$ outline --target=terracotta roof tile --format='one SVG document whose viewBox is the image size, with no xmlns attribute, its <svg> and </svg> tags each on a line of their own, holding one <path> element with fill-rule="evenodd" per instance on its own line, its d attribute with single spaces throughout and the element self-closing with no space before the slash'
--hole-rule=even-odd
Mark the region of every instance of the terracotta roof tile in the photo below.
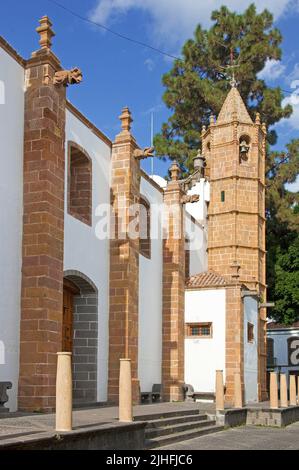
<svg viewBox="0 0 299 470">
<path fill-rule="evenodd" d="M 226 286 L 226 280 L 222 277 L 215 273 L 211 271 L 207 271 L 209 272 L 204 272 L 193 276 L 188 279 L 186 283 L 186 287 L 189 288 L 194 288 L 213 287 Z"/>
</svg>

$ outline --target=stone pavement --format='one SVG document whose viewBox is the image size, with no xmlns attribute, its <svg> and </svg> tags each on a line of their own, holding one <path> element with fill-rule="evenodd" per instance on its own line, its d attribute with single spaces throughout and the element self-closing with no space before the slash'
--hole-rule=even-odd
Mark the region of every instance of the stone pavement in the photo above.
<svg viewBox="0 0 299 470">
<path fill-rule="evenodd" d="M 177 444 L 173 444 L 160 450 L 179 450 L 177 451 L 194 450 L 299 450 L 299 423 L 295 423 L 285 428 L 267 428 L 247 426 L 231 429 L 214 434 L 201 437 L 188 441 Z"/>
<path fill-rule="evenodd" d="M 55 415 L 15 413 L 9 415 L 0 413 L 0 442 L 9 436 L 10 437 L 24 436 L 33 434 L 53 432 L 55 428 Z M 118 407 L 99 407 L 90 409 L 86 408 L 73 411 L 73 426 L 74 430 L 84 429 L 93 426 L 99 426 L 111 423 L 114 425 L 118 417 Z M 134 417 L 147 416 L 156 413 L 160 414 L 165 412 L 189 410 L 198 408 L 201 412 L 214 412 L 215 408 L 213 404 L 190 403 L 159 403 L 161 404 L 141 405 L 134 407 Z"/>
</svg>

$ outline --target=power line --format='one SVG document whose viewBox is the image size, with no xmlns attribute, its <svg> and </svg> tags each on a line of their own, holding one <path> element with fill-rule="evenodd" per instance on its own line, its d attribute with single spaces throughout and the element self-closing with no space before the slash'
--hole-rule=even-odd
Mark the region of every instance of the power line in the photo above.
<svg viewBox="0 0 299 470">
<path fill-rule="evenodd" d="M 81 20 L 98 27 L 105 30 L 118 37 L 126 40 L 130 42 L 152 50 L 163 55 L 176 60 L 182 60 L 178 57 L 173 55 L 159 49 L 151 45 L 122 34 L 115 31 L 107 27 L 100 23 L 94 21 L 88 18 L 83 16 L 76 12 L 61 4 L 55 0 L 47 0 L 51 3 L 62 9 Z"/>
<path fill-rule="evenodd" d="M 94 21 L 82 15 L 63 5 L 55 0 L 46 0 L 53 4 L 62 9 L 71 15 L 83 21 L 98 27 L 120 38 L 143 47 L 147 48 L 167 57 L 180 61 L 182 61 L 182 59 L 166 52 L 149 44 L 143 42 L 122 34 L 109 28 L 102 24 Z M 282 92 L 289 94 L 293 94 L 294 91 L 286 90 L 280 88 Z M 218 68 L 218 70 L 230 67 L 222 67 L 214 63 L 215 68 Z M 216 40 L 215 40 L 218 44 L 228 49 L 230 48 Z M 255 83 L 255 81 L 253 80 L 244 79 L 244 81 Z M 267 87 L 273 89 L 275 87 Z"/>
</svg>

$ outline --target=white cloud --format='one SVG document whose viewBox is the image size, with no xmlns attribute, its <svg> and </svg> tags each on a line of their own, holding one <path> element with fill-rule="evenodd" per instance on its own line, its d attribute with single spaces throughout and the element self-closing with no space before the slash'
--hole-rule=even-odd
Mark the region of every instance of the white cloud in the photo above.
<svg viewBox="0 0 299 470">
<path fill-rule="evenodd" d="M 144 63 L 145 66 L 147 67 L 148 71 L 152 72 L 155 68 L 155 63 L 151 58 L 147 58 Z"/>
<path fill-rule="evenodd" d="M 205 27 L 210 24 L 210 15 L 212 11 L 220 7 L 224 4 L 232 10 L 242 11 L 252 3 L 252 0 L 211 0 L 102 0 L 97 0 L 97 4 L 89 16 L 92 20 L 106 25 L 112 22 L 119 21 L 133 9 L 143 10 L 149 14 L 151 19 L 149 23 L 147 32 L 155 43 L 164 44 L 167 42 L 168 47 L 176 46 L 193 35 L 196 26 L 199 22 Z M 299 8 L 299 0 L 255 0 L 258 11 L 268 8 L 274 15 L 276 19 L 286 12 L 290 9 Z"/>
<path fill-rule="evenodd" d="M 295 182 L 291 184 L 287 184 L 286 186 L 287 190 L 288 190 L 295 193 L 298 192 L 299 192 L 299 177 L 298 175 L 296 182 Z"/>
<path fill-rule="evenodd" d="M 291 89 L 294 89 L 293 94 L 285 98 L 282 102 L 282 106 L 287 106 L 285 105 L 291 104 L 293 108 L 293 114 L 287 119 L 283 119 L 279 122 L 278 126 L 282 126 L 286 125 L 290 127 L 292 129 L 299 130 L 299 80 L 296 80 L 291 83 Z"/>
<path fill-rule="evenodd" d="M 282 64 L 279 60 L 267 60 L 266 64 L 264 68 L 258 75 L 259 79 L 270 81 L 274 81 L 283 75 L 286 69 L 286 66 Z"/>
<path fill-rule="evenodd" d="M 287 82 L 290 83 L 296 80 L 299 80 L 299 63 L 296 63 L 293 68 L 292 72 L 285 78 L 287 78 Z"/>
</svg>

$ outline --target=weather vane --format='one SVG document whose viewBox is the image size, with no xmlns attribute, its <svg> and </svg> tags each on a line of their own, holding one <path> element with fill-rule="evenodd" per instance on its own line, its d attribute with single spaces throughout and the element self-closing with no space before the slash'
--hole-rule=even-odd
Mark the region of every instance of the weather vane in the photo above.
<svg viewBox="0 0 299 470">
<path fill-rule="evenodd" d="M 237 87 L 238 83 L 235 77 L 235 69 L 240 67 L 240 65 L 235 63 L 234 54 L 234 50 L 232 47 L 230 50 L 230 64 L 225 66 L 220 66 L 220 68 L 225 70 L 228 72 L 225 74 L 229 79 L 230 77 L 230 84 L 233 88 Z"/>
</svg>

